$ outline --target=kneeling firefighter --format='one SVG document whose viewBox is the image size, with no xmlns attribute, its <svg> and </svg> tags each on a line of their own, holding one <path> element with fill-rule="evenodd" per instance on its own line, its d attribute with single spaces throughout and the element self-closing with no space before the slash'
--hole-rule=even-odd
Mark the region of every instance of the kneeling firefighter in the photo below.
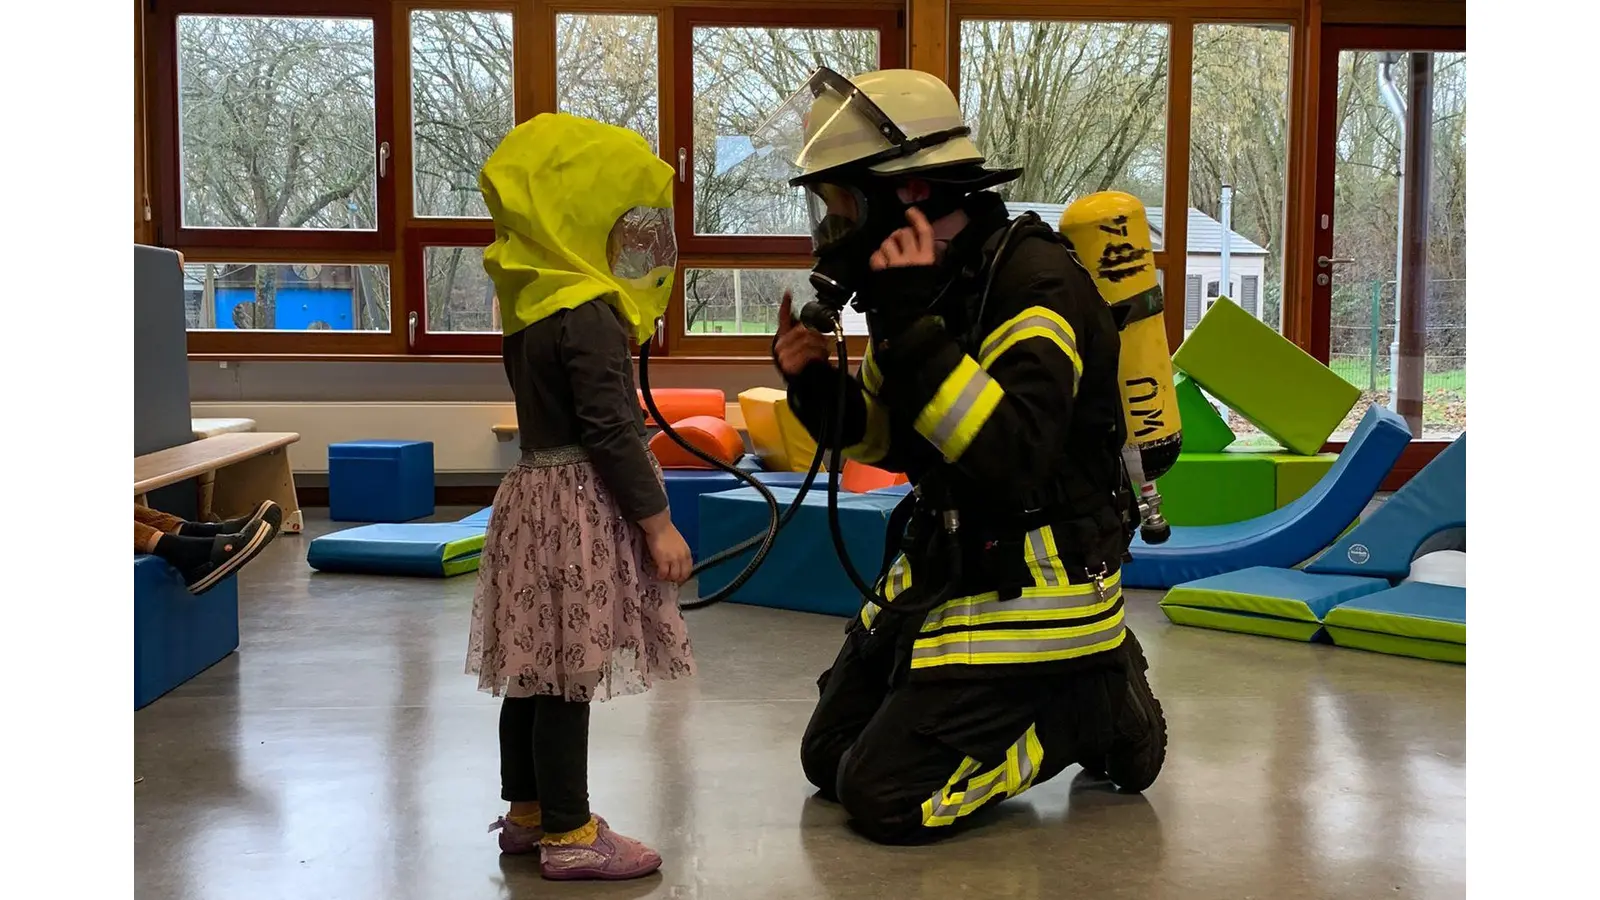
<svg viewBox="0 0 1600 900">
<path fill-rule="evenodd" d="M 994 188 L 1018 177 L 1021 171 L 987 169 L 947 85 L 918 71 L 878 71 L 852 79 L 820 68 L 757 136 L 797 165 L 811 212 L 818 297 L 795 316 L 786 297 L 773 353 L 796 415 L 819 441 L 842 420 L 837 442 L 847 457 L 908 475 L 916 488 L 890 521 L 890 548 L 873 597 L 852 622 L 835 664 L 820 678 L 821 697 L 803 739 L 805 775 L 824 795 L 840 800 L 862 833 L 881 842 L 914 842 L 944 835 L 981 808 L 1047 780 L 1075 762 L 1131 792 L 1154 782 L 1165 756 L 1165 723 L 1145 675 L 1147 660 L 1125 621 L 1119 574 L 1139 514 L 1121 454 L 1127 435 L 1118 381 L 1119 337 L 1112 313 L 1063 236 L 1031 214 L 1012 219 Z M 829 354 L 838 311 L 848 302 L 866 315 L 871 344 L 859 371 L 844 385 Z"/>
</svg>

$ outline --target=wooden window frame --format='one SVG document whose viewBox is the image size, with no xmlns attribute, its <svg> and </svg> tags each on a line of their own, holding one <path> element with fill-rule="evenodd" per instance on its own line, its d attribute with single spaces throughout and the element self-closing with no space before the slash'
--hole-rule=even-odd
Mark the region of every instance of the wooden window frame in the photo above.
<svg viewBox="0 0 1600 900">
<path fill-rule="evenodd" d="M 903 67 L 907 55 L 904 4 L 870 2 L 852 6 L 807 6 L 795 9 L 757 9 L 728 6 L 682 6 L 672 9 L 671 85 L 674 103 L 670 129 L 663 126 L 662 156 L 677 168 L 679 147 L 684 153 L 682 176 L 675 184 L 674 199 L 680 256 L 679 269 L 810 269 L 814 264 L 808 236 L 694 235 L 694 163 L 693 32 L 698 27 L 876 28 L 880 35 L 879 65 L 884 68 Z M 665 356 L 701 362 L 725 358 L 749 362 L 770 357 L 771 335 L 699 335 L 686 332 L 685 278 L 678 277 L 666 315 L 667 326 L 658 345 Z M 847 340 L 852 357 L 859 358 L 866 346 L 865 336 L 853 336 Z"/>
</svg>

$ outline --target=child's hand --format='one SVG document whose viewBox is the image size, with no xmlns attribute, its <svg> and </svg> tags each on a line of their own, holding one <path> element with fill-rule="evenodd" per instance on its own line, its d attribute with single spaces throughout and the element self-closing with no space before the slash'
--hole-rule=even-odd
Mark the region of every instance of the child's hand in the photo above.
<svg viewBox="0 0 1600 900">
<path fill-rule="evenodd" d="M 684 538 L 671 522 L 669 511 L 664 511 L 639 522 L 645 534 L 649 552 L 659 577 L 676 584 L 683 584 L 690 576 L 693 564 L 691 551 Z"/>
</svg>

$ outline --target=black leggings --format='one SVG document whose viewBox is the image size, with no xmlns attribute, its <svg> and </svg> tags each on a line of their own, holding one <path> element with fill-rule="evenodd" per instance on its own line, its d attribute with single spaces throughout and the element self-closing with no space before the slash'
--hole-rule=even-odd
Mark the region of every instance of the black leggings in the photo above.
<svg viewBox="0 0 1600 900">
<path fill-rule="evenodd" d="M 502 799 L 509 802 L 541 802 L 543 828 L 549 833 L 568 832 L 584 826 L 590 818 L 587 788 L 587 743 L 589 728 L 589 704 L 547 696 L 503 699 L 499 723 L 502 788 Z"/>
</svg>

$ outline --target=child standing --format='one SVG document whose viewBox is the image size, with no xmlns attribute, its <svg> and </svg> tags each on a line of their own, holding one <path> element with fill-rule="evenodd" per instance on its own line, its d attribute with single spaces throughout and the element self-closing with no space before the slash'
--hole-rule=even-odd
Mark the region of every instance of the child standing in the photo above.
<svg viewBox="0 0 1600 900">
<path fill-rule="evenodd" d="M 673 170 L 634 132 L 567 115 L 546 113 L 512 130 L 488 161 L 479 179 L 497 234 L 484 256 L 501 311 L 504 366 L 514 394 L 523 455 L 497 491 L 482 557 L 473 611 L 467 668 L 482 689 L 503 698 L 499 725 L 502 797 L 511 807 L 494 825 L 503 853 L 541 853 L 541 873 L 552 879 L 624 879 L 650 874 L 662 863 L 656 851 L 616 833 L 589 809 L 587 787 L 588 704 L 648 690 L 654 681 L 693 674 L 692 652 L 677 602 L 678 587 L 692 568 L 689 547 L 671 523 L 660 472 L 648 450 L 632 369 L 632 343 L 649 339 L 667 303 L 676 257 L 671 210 Z"/>
</svg>

